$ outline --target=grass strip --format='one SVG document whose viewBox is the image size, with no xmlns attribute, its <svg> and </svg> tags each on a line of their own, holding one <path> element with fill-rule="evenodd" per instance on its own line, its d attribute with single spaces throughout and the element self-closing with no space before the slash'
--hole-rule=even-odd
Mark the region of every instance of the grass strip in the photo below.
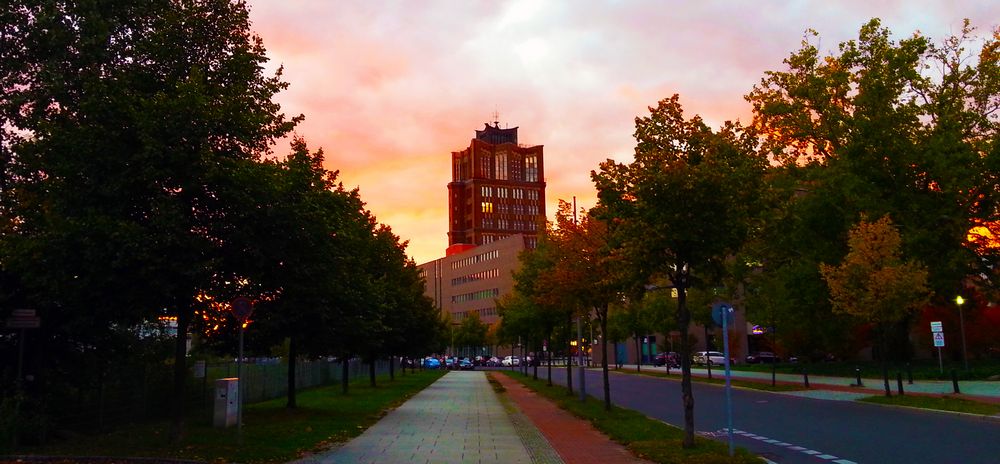
<svg viewBox="0 0 1000 464">
<path fill-rule="evenodd" d="M 441 370 L 425 370 L 396 376 L 390 383 L 388 376 L 380 376 L 377 387 L 369 387 L 367 378 L 352 382 L 348 395 L 342 394 L 340 384 L 300 391 L 297 396 L 298 407 L 292 410 L 285 408 L 286 398 L 280 398 L 246 406 L 244 413 L 243 444 L 238 444 L 236 427 L 221 429 L 212 427 L 211 418 L 188 419 L 186 426 L 186 438 L 180 445 L 168 441 L 170 422 L 141 424 L 107 434 L 92 436 L 78 436 L 56 444 L 19 451 L 34 455 L 155 457 L 209 461 L 217 464 L 230 462 L 251 463 L 283 463 L 346 441 L 360 434 L 392 409 L 436 381 L 448 371 Z"/>
<path fill-rule="evenodd" d="M 1000 405 L 980 402 L 966 399 L 947 396 L 902 395 L 895 395 L 891 397 L 875 396 L 861 398 L 857 401 L 879 404 L 911 407 L 924 409 L 965 413 L 991 416 L 1000 414 Z"/>
<path fill-rule="evenodd" d="M 735 387 L 766 391 L 777 392 L 797 391 L 806 390 L 805 386 L 785 383 L 777 383 L 773 386 L 767 381 L 754 381 L 731 379 L 731 385 Z M 644 370 L 640 372 L 622 369 L 622 370 L 609 371 L 625 374 L 653 376 L 677 381 L 681 380 L 680 370 L 674 370 L 675 374 L 668 374 L 664 372 L 649 370 Z M 692 376 L 692 382 L 724 385 L 725 381 L 724 377 L 714 377 L 710 379 L 706 377 L 698 376 Z"/>
<path fill-rule="evenodd" d="M 692 449 L 683 449 L 682 444 L 684 432 L 680 429 L 660 421 L 648 417 L 636 411 L 613 406 L 611 411 L 604 411 L 603 402 L 590 397 L 584 402 L 568 394 L 567 388 L 557 385 L 547 386 L 545 379 L 533 380 L 529 377 L 511 373 L 501 373 L 523 384 L 528 388 L 556 403 L 559 407 L 579 417 L 590 421 L 596 429 L 607 435 L 613 440 L 625 446 L 636 455 L 657 463 L 668 464 L 690 463 L 695 464 L 721 464 L 762 463 L 760 459 L 742 448 L 737 449 L 735 457 L 728 457 L 728 444 L 696 436 L 696 446 Z"/>
</svg>

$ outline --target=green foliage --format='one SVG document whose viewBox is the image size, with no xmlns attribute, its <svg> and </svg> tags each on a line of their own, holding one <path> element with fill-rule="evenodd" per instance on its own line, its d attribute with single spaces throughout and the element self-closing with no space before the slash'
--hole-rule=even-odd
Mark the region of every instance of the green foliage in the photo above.
<svg viewBox="0 0 1000 464">
<path fill-rule="evenodd" d="M 456 332 L 454 342 L 457 347 L 479 347 L 485 345 L 488 326 L 480 320 L 478 313 L 472 311 L 463 319 Z"/>
<path fill-rule="evenodd" d="M 273 97 L 287 86 L 278 73 L 266 75 L 267 56 L 261 40 L 251 32 L 246 3 L 227 0 L 158 0 L 146 2 L 69 2 L 61 0 L 15 0 L 2 8 L 0 70 L 5 90 L 0 96 L 0 306 L 35 308 L 45 323 L 32 333 L 28 367 L 44 390 L 30 393 L 40 399 L 90 383 L 107 364 L 126 361 L 146 348 L 139 336 L 142 326 L 168 314 L 176 317 L 179 333 L 204 329 L 215 353 L 233 353 L 236 323 L 225 316 L 223 303 L 238 295 L 252 298 L 258 304 L 247 333 L 249 351 L 260 353 L 288 338 L 289 356 L 422 354 L 441 342 L 436 310 L 424 296 L 422 282 L 400 239 L 367 212 L 357 190 L 347 191 L 325 167 L 322 149 L 311 153 L 303 139 L 294 138 L 289 156 L 277 162 L 271 150 L 303 117 L 286 117 Z M 174 337 L 174 385 L 178 426 L 183 416 L 183 390 L 187 375 L 184 337 Z M 163 363 L 163 350 L 146 360 L 151 366 Z M 6 342 L 0 347 L 7 355 L 14 346 Z"/>
<path fill-rule="evenodd" d="M 757 227 L 762 208 L 766 159 L 757 151 L 757 134 L 732 123 L 726 123 L 717 133 L 706 126 L 698 115 L 686 120 L 678 96 L 674 95 L 649 108 L 650 116 L 636 118 L 636 144 L 634 161 L 626 165 L 608 159 L 591 176 L 597 188 L 602 219 L 613 225 L 621 250 L 620 255 L 633 277 L 629 281 L 642 285 L 656 278 L 667 279 L 678 292 L 676 324 L 683 340 L 687 339 L 691 313 L 687 305 L 687 290 L 697 283 L 706 288 L 721 282 L 724 260 L 738 250 Z M 682 344 L 683 393 L 685 408 L 685 447 L 694 447 L 693 398 L 690 386 L 690 355 L 687 344 Z"/>
</svg>

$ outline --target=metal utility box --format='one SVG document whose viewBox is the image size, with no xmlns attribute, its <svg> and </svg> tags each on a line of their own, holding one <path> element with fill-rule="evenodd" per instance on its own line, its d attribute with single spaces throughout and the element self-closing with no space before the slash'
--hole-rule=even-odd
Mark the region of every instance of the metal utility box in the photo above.
<svg viewBox="0 0 1000 464">
<path fill-rule="evenodd" d="M 214 407 L 214 426 L 218 428 L 225 428 L 237 424 L 238 419 L 239 397 L 239 378 L 222 378 L 216 380 L 216 389 Z"/>
</svg>

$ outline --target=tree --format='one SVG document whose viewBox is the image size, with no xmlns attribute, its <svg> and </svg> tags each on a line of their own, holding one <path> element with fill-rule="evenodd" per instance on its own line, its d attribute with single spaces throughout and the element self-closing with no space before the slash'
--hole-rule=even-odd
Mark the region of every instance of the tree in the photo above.
<svg viewBox="0 0 1000 464">
<path fill-rule="evenodd" d="M 456 346 L 466 348 L 466 353 L 471 348 L 478 348 L 485 344 L 488 326 L 482 322 L 477 312 L 469 312 L 462 320 L 457 330 L 455 341 Z"/>
<path fill-rule="evenodd" d="M 172 435 L 179 440 L 183 433 L 186 337 L 198 295 L 210 287 L 221 243 L 208 232 L 221 213 L 218 197 L 236 163 L 260 158 L 275 140 L 287 134 L 300 118 L 286 119 L 272 97 L 287 86 L 278 74 L 265 77 L 262 64 L 267 61 L 260 37 L 251 34 L 246 4 L 227 0 L 164 0 L 136 5 L 130 2 L 96 3 L 17 0 L 5 10 L 19 32 L 0 34 L 5 92 L 0 97 L 0 126 L 4 132 L 5 153 L 14 153 L 10 189 L 16 191 L 18 227 L 10 237 L 9 267 L 33 286 L 34 300 L 56 330 L 80 335 L 82 326 L 73 327 L 81 308 L 100 308 L 86 316 L 96 325 L 126 324 L 155 317 L 162 307 L 177 317 L 178 331 L 174 355 L 175 423 Z M 106 301 L 96 301 L 94 295 L 105 295 Z"/>
<path fill-rule="evenodd" d="M 524 250 L 519 257 L 521 266 L 514 274 L 514 293 L 517 297 L 526 299 L 534 308 L 538 328 L 543 342 L 548 341 L 549 356 L 548 361 L 548 385 L 551 386 L 552 352 L 556 351 L 556 328 L 571 317 L 572 308 L 567 304 L 568 290 L 557 277 L 554 271 L 560 258 L 551 225 L 547 223 L 534 250 Z M 567 368 L 567 385 L 572 392 L 572 378 L 569 365 Z M 568 335 L 558 339 L 563 341 L 568 353 Z M 505 331 L 502 320 L 499 335 L 502 340 Z"/>
<path fill-rule="evenodd" d="M 836 245 L 861 212 L 877 218 L 890 213 L 901 230 L 903 255 L 936 265 L 929 269 L 929 285 L 939 295 L 952 294 L 967 275 L 991 275 L 999 256 L 994 252 L 983 253 L 969 242 L 969 231 L 979 225 L 997 223 L 998 215 L 996 144 L 1000 103 L 1000 43 L 996 31 L 974 54 L 975 30 L 966 22 L 961 32 L 937 45 L 918 33 L 897 42 L 890 40 L 890 32 L 876 18 L 861 27 L 858 38 L 840 44 L 839 52 L 824 57 L 809 39 L 786 60 L 787 70 L 768 72 L 746 98 L 754 106 L 754 125 L 765 139 L 765 145 L 784 167 L 780 172 L 786 177 L 787 218 L 796 222 L 781 225 L 790 233 L 782 250 L 766 257 L 765 273 L 784 265 L 803 267 L 799 260 L 830 263 L 847 253 Z M 809 289 L 822 288 L 810 283 Z"/>
<path fill-rule="evenodd" d="M 691 317 L 687 304 L 687 290 L 698 275 L 712 277 L 725 257 L 735 252 L 745 241 L 759 215 L 757 199 L 761 196 L 766 159 L 758 154 L 755 135 L 736 124 L 728 123 L 718 132 L 713 132 L 697 117 L 685 120 L 678 96 L 674 95 L 650 109 L 649 117 L 636 118 L 636 144 L 634 161 L 627 165 L 608 160 L 592 176 L 598 190 L 599 204 L 606 209 L 606 220 L 620 228 L 625 254 L 638 275 L 649 276 L 659 275 L 669 279 L 678 292 L 677 326 L 682 340 L 686 340 Z M 694 401 L 691 387 L 689 347 L 681 346 L 683 400 L 685 412 L 685 447 L 694 447 Z"/>
<path fill-rule="evenodd" d="M 889 326 L 900 321 L 917 310 L 928 301 L 929 291 L 927 287 L 928 271 L 922 264 L 912 261 L 903 261 L 900 250 L 901 238 L 887 215 L 870 224 L 863 218 L 849 233 L 848 244 L 850 250 L 839 266 L 820 264 L 820 271 L 830 289 L 831 300 L 834 310 L 854 316 L 877 327 L 881 344 L 880 360 L 882 365 L 886 396 L 890 396 L 887 368 L 886 331 Z"/>
</svg>

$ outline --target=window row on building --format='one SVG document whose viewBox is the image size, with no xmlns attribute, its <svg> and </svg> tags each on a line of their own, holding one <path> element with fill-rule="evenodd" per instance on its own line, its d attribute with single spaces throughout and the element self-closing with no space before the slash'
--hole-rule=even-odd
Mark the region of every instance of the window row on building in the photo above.
<svg viewBox="0 0 1000 464">
<path fill-rule="evenodd" d="M 498 249 L 490 251 L 478 254 L 456 261 L 451 264 L 451 269 L 457 269 L 478 263 L 500 258 L 500 253 Z"/>
<path fill-rule="evenodd" d="M 481 196 L 484 198 L 509 198 L 520 199 L 539 200 L 539 189 L 532 189 L 513 187 L 502 187 L 487 185 L 483 185 L 480 189 Z"/>
<path fill-rule="evenodd" d="M 494 229 L 518 231 L 534 231 L 538 229 L 538 223 L 535 221 L 515 219 L 516 220 L 511 220 L 504 218 L 482 217 L 480 226 L 486 229 Z"/>
<path fill-rule="evenodd" d="M 511 153 L 502 149 L 491 155 L 485 153 L 479 154 L 480 171 L 486 178 L 500 180 L 508 180 L 532 182 L 537 182 L 539 175 L 538 154 L 525 154 L 521 163 L 521 155 L 517 153 Z"/>
<path fill-rule="evenodd" d="M 538 215 L 539 213 L 539 206 L 536 204 L 526 204 L 514 203 L 516 204 L 499 203 L 495 204 L 488 201 L 483 201 L 481 204 L 481 213 L 496 213 L 505 214 L 503 213 Z"/>
<path fill-rule="evenodd" d="M 490 299 L 499 296 L 499 288 L 494 288 L 492 289 L 483 290 L 479 291 L 461 294 L 452 296 L 452 302 L 457 303 L 487 299 Z"/>
<path fill-rule="evenodd" d="M 499 269 L 496 268 L 488 270 L 469 274 L 452 279 L 452 286 L 460 285 L 481 280 L 499 277 Z"/>
<path fill-rule="evenodd" d="M 490 316 L 498 316 L 498 310 L 494 307 L 489 307 L 470 311 L 466 311 L 456 312 L 451 314 L 452 320 L 457 322 L 462 320 L 467 317 L 469 314 L 474 312 L 477 313 L 480 319 Z"/>
<path fill-rule="evenodd" d="M 488 214 L 493 213 L 506 214 L 504 213 L 517 214 L 523 214 L 538 215 L 538 205 L 536 204 L 525 205 L 520 203 L 511 204 L 501 203 L 494 204 L 488 201 L 484 201 L 480 206 L 483 213 Z"/>
</svg>

